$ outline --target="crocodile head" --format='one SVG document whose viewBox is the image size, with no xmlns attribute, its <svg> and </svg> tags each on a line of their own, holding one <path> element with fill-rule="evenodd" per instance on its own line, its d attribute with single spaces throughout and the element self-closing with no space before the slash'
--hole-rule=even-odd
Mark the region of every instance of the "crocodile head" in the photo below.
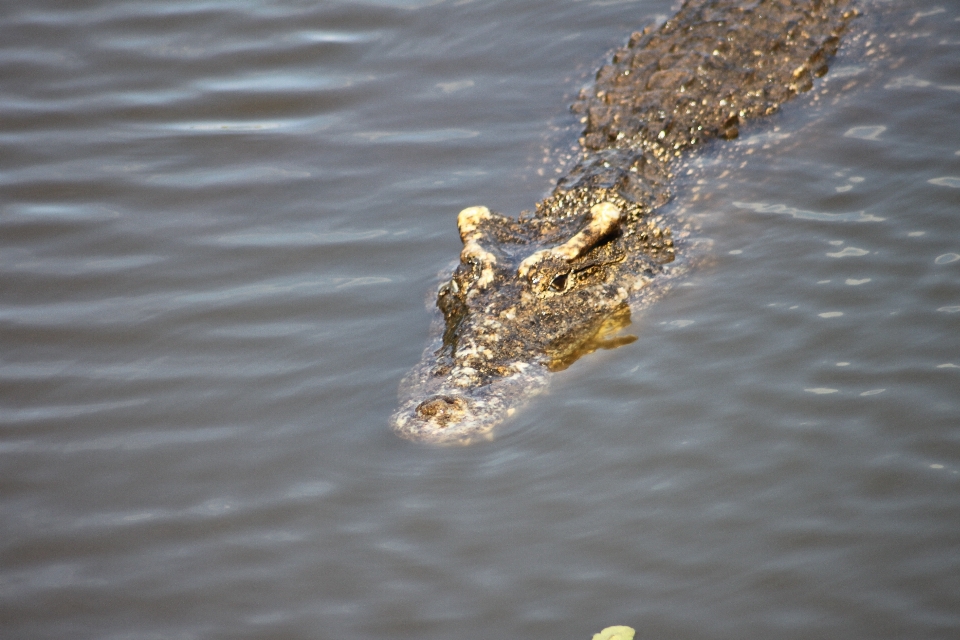
<svg viewBox="0 0 960 640">
<path fill-rule="evenodd" d="M 451 277 L 438 288 L 437 305 L 443 317 L 421 363 L 401 382 L 401 405 L 391 418 L 393 429 L 407 439 L 443 444 L 466 444 L 491 437 L 493 428 L 509 416 L 528 398 L 543 388 L 548 372 L 565 368 L 585 353 L 632 342 L 636 337 L 613 335 L 630 322 L 629 297 L 649 281 L 649 277 L 672 252 L 669 233 L 642 224 L 623 224 L 628 215 L 640 216 L 625 202 L 582 198 L 569 199 L 582 204 L 563 216 L 530 216 L 517 220 L 491 212 L 487 207 L 472 207 L 459 212 L 458 225 L 463 245 L 459 264 Z"/>
</svg>

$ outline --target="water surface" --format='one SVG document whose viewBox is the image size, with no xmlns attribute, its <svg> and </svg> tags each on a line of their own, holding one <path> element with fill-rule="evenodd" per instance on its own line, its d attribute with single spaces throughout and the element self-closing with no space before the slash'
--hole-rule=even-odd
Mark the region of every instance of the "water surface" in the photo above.
<svg viewBox="0 0 960 640">
<path fill-rule="evenodd" d="M 513 214 L 530 207 L 553 186 L 579 125 L 566 107 L 610 51 L 643 25 L 665 19 L 676 7 L 663 0 L 596 2 L 29 2 L 0 8 L 0 633 L 4 638 L 586 638 L 606 625 L 629 624 L 644 638 L 953 638 L 960 632 L 960 152 L 960 9 L 935 0 L 871 1 L 825 80 L 777 115 L 695 158 L 679 180 L 670 213 L 696 225 L 698 268 L 670 296 L 633 318 L 634 344 L 586 357 L 562 373 L 489 444 L 459 449 L 427 448 L 400 441 L 386 428 L 399 381 L 426 345 L 431 294 L 459 251 L 455 212 L 475 203 Z"/>
</svg>

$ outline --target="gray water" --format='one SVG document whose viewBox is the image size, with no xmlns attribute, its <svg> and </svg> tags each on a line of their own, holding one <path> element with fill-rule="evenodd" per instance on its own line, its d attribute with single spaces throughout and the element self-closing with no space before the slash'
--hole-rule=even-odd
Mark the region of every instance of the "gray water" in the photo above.
<svg viewBox="0 0 960 640">
<path fill-rule="evenodd" d="M 0 638 L 586 639 L 608 624 L 633 625 L 641 638 L 960 638 L 960 6 L 941 0 L 870 1 L 826 79 L 775 116 L 704 152 L 683 172 L 669 213 L 694 223 L 699 267 L 663 300 L 633 317 L 634 344 L 585 357 L 563 373 L 488 444 L 442 450 L 399 441 L 387 428 L 399 381 L 426 345 L 431 312 L 425 303 L 459 251 L 455 212 L 476 203 L 516 215 L 548 192 L 562 167 L 554 158 L 577 140 L 578 124 L 566 107 L 612 49 L 645 24 L 665 19 L 676 7 L 664 0 L 585 2 L 250 1 L 4 3 L 0 18 Z"/>
</svg>

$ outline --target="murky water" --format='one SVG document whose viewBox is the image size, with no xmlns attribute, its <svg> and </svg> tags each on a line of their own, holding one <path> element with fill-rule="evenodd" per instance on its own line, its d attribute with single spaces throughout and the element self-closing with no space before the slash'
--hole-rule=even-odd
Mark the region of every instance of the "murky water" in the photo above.
<svg viewBox="0 0 960 640">
<path fill-rule="evenodd" d="M 634 344 L 585 358 L 564 372 L 490 444 L 458 449 L 427 448 L 400 441 L 386 428 L 399 379 L 421 354 L 431 316 L 424 302 L 459 251 L 455 212 L 473 203 L 516 214 L 550 190 L 557 165 L 545 155 L 574 143 L 579 127 L 565 108 L 612 48 L 676 8 L 664 0 L 594 2 L 214 2 L 9 2 L 0 11 L 0 631 L 3 638 L 584 638 L 610 624 L 634 625 L 640 638 L 953 638 L 960 634 L 960 90 L 960 7 L 937 0 L 872 1 L 824 82 L 776 116 L 698 157 L 679 186 L 672 211 L 698 223 L 700 267 L 667 298 L 634 318 Z"/>
</svg>

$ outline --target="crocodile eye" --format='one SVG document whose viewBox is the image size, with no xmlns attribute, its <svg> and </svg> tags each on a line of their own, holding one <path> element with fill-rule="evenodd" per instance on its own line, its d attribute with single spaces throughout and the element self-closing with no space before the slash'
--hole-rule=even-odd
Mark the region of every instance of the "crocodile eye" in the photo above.
<svg viewBox="0 0 960 640">
<path fill-rule="evenodd" d="M 552 290 L 560 292 L 563 291 L 566 287 L 568 280 L 569 273 L 563 273 L 555 276 L 552 280 L 549 286 Z"/>
</svg>

